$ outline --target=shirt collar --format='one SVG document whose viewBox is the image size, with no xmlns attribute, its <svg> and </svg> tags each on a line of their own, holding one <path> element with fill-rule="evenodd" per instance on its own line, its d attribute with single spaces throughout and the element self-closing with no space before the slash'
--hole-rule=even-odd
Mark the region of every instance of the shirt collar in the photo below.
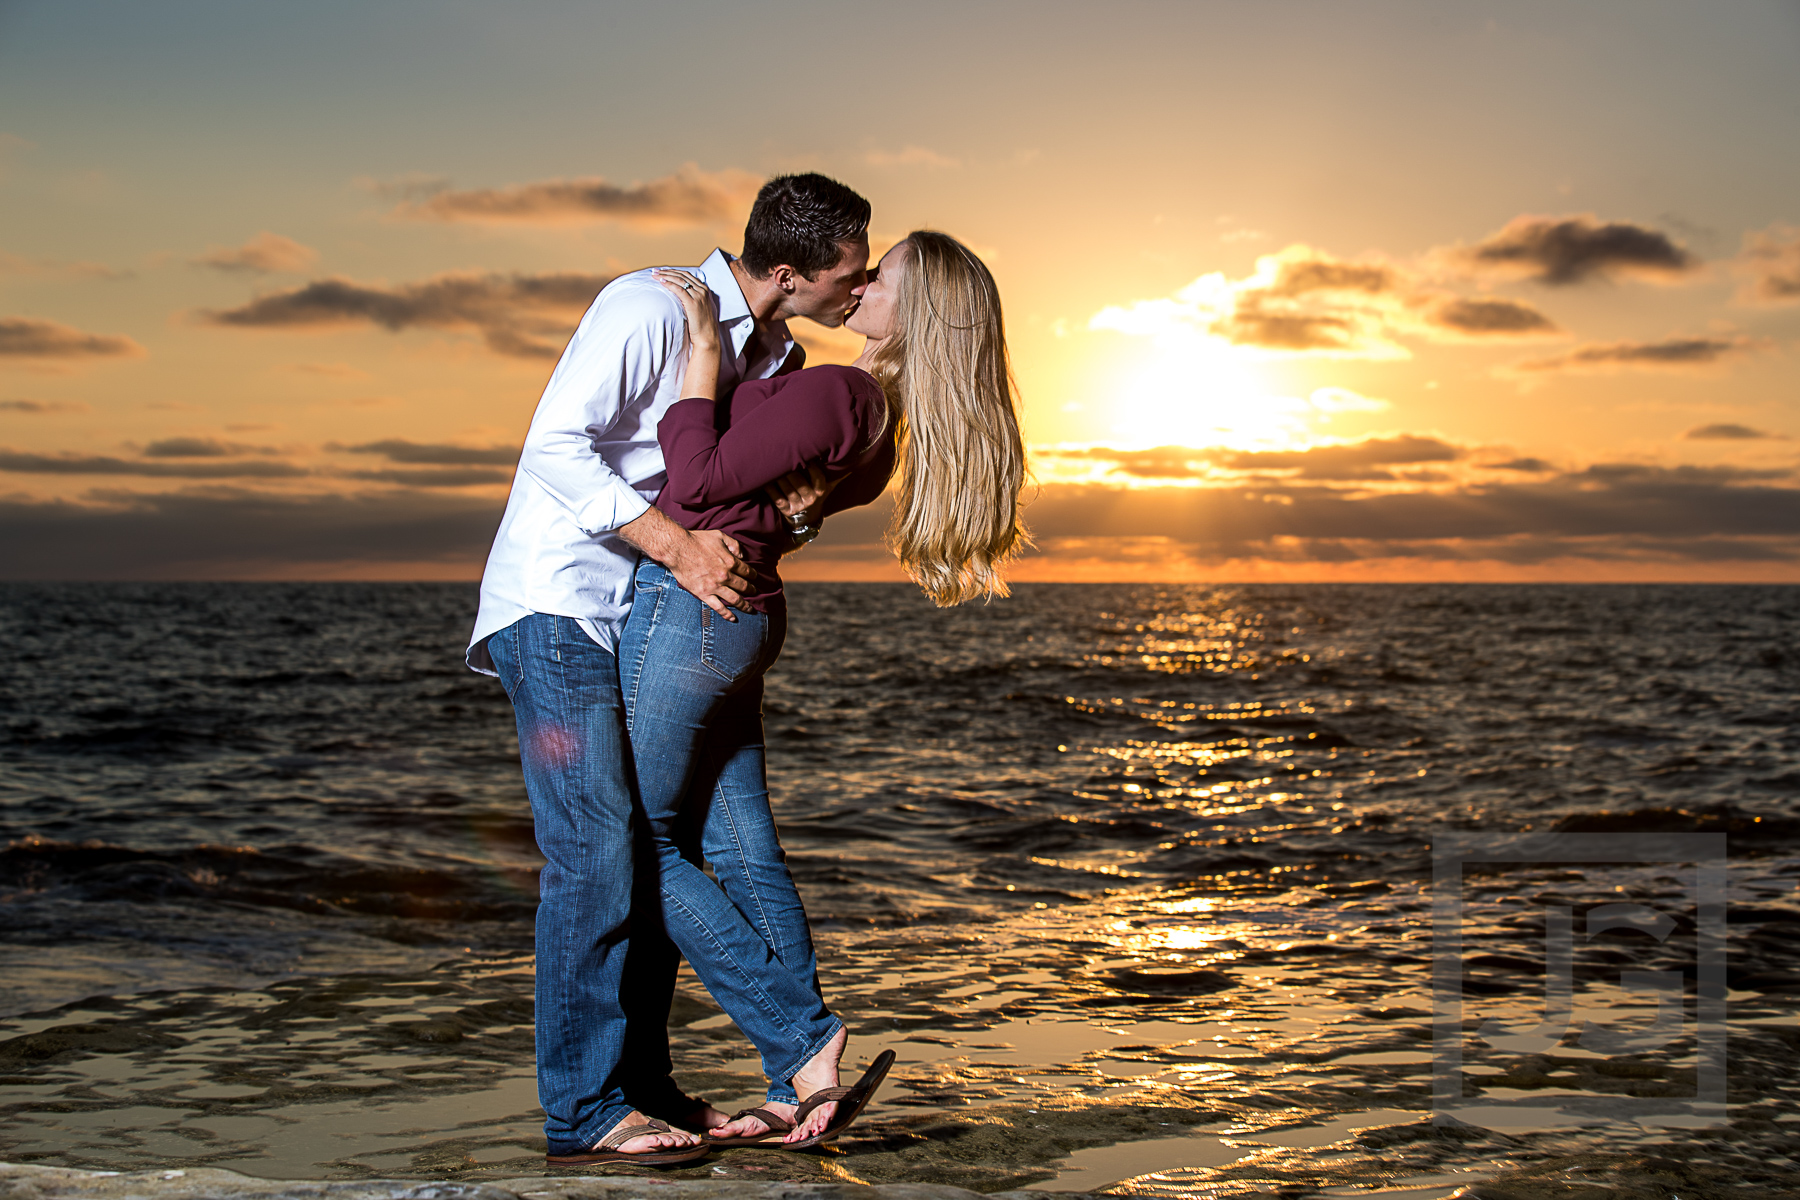
<svg viewBox="0 0 1800 1200">
<path fill-rule="evenodd" d="M 695 272 L 702 277 L 719 300 L 719 321 L 722 326 L 751 319 L 749 307 L 730 265 L 735 260 L 722 249 L 716 249 Z"/>
<path fill-rule="evenodd" d="M 696 272 L 719 299 L 719 322 L 730 334 L 733 359 L 743 357 L 746 346 L 755 335 L 756 326 L 747 301 L 731 268 L 734 257 L 717 247 Z M 783 321 L 773 325 L 779 330 L 781 344 L 775 357 L 778 366 L 792 348 L 793 340 Z"/>
</svg>

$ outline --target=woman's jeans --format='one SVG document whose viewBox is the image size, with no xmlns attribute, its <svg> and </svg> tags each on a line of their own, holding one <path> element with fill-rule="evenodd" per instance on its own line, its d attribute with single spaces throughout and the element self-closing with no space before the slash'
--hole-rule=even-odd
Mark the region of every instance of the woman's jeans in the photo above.
<svg viewBox="0 0 1800 1200">
<path fill-rule="evenodd" d="M 726 621 L 681 587 L 664 566 L 645 559 L 637 568 L 635 600 L 619 645 L 619 667 L 639 801 L 649 838 L 637 869 L 643 897 L 656 885 L 664 928 L 714 997 L 761 1053 L 771 1101 L 796 1102 L 791 1077 L 843 1027 L 822 1001 L 808 923 L 777 836 L 766 787 L 761 705 L 764 673 L 778 657 L 785 632 L 785 614 L 736 613 L 736 622 Z M 698 864 L 702 858 L 714 871 L 710 879 Z"/>
</svg>

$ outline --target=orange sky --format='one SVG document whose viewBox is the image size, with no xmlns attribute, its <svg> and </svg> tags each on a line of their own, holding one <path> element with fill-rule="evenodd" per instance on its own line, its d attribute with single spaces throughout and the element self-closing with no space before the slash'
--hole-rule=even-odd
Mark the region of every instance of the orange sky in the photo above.
<svg viewBox="0 0 1800 1200">
<path fill-rule="evenodd" d="M 748 198 L 770 173 L 821 169 L 872 198 L 878 244 L 925 225 L 956 233 L 988 259 L 1002 285 L 1038 483 L 1028 517 L 1039 545 L 1017 578 L 1100 580 L 1800 580 L 1795 344 L 1800 324 L 1800 162 L 1791 147 L 1800 15 L 1789 3 L 1358 4 L 910 5 L 905 22 L 876 6 L 334 4 L 247 7 L 180 0 L 169 5 L 0 3 L 0 525 L 7 578 L 475 578 L 498 518 L 513 454 L 556 352 L 592 292 L 618 271 L 735 248 Z M 789 567 L 794 577 L 894 579 L 876 510 L 841 517 Z M 854 357 L 845 336 L 802 325 L 814 362 Z"/>
</svg>

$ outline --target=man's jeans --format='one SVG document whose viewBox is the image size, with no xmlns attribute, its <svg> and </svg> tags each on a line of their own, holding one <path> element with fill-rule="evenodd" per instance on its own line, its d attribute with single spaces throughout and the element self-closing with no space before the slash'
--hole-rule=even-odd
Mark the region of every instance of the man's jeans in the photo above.
<svg viewBox="0 0 1800 1200">
<path fill-rule="evenodd" d="M 536 930 L 536 1038 L 539 1091 L 550 1154 L 577 1153 L 591 1148 L 630 1111 L 622 1086 L 627 1014 L 620 995 L 628 947 L 633 862 L 631 790 L 617 660 L 568 617 L 533 614 L 491 636 L 487 647 L 515 710 L 523 768 L 539 847 L 544 856 Z"/>
<path fill-rule="evenodd" d="M 633 608 L 621 638 L 619 658 L 638 793 L 649 834 L 650 855 L 639 863 L 640 874 L 658 883 L 664 928 L 711 993 L 761 1053 L 771 1101 L 796 1102 L 791 1077 L 843 1027 L 821 999 L 809 926 L 777 837 L 766 788 L 761 710 L 762 675 L 778 656 L 785 631 L 785 614 L 739 613 L 728 623 L 677 584 L 665 567 L 646 559 L 638 567 Z M 703 856 L 718 880 L 708 878 L 696 861 Z"/>
</svg>

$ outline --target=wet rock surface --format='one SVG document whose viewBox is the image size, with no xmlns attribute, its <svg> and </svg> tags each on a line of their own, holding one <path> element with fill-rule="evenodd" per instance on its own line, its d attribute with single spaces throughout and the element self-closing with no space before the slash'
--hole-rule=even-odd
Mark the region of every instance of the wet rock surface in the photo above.
<svg viewBox="0 0 1800 1200">
<path fill-rule="evenodd" d="M 0 1200 L 134 1200 L 139 1197 L 159 1197 L 165 1200 L 652 1200 L 971 1200 L 974 1194 L 962 1189 L 929 1185 L 790 1184 L 743 1182 L 707 1182 L 606 1178 L 523 1178 L 490 1184 L 405 1180 L 373 1180 L 345 1183 L 263 1180 L 217 1169 L 171 1170 L 111 1175 L 73 1170 L 0 1164 Z"/>
<path fill-rule="evenodd" d="M 1042 910 L 1002 928 L 821 933 L 829 985 L 852 1027 L 852 1064 L 892 1047 L 900 1060 L 878 1100 L 843 1139 L 814 1153 L 737 1149 L 671 1172 L 617 1165 L 580 1174 L 736 1184 L 934 1185 L 992 1194 L 1031 1189 L 1157 1196 L 1322 1196 L 1395 1188 L 1418 1200 L 1452 1195 L 1580 1196 L 1598 1171 L 1619 1196 L 1677 1181 L 1673 1194 L 1800 1194 L 1800 1091 L 1791 1080 L 1800 1040 L 1800 993 L 1756 982 L 1800 966 L 1800 943 L 1786 935 L 1800 860 L 1776 857 L 1739 864 L 1731 886 L 1742 920 L 1729 930 L 1740 985 L 1730 993 L 1727 1110 L 1694 1108 L 1698 1058 L 1692 1023 L 1660 1044 L 1602 1053 L 1586 1048 L 1581 1024 L 1547 1050 L 1506 1050 L 1477 1035 L 1484 1020 L 1525 1027 L 1543 1015 L 1545 911 L 1645 900 L 1679 924 L 1691 907 L 1691 872 L 1639 866 L 1510 870 L 1475 877 L 1465 899 L 1465 975 L 1507 986 L 1465 995 L 1459 1091 L 1433 1124 L 1433 1010 L 1428 893 L 1416 885 L 1339 889 L 1219 883 Z M 22 1163 L 131 1172 L 220 1168 L 283 1179 L 427 1180 L 470 1185 L 547 1178 L 534 1088 L 530 958 L 471 955 L 430 970 L 98 999 L 0 1022 L 0 1158 Z M 756 1054 L 689 977 L 677 1001 L 671 1047 L 681 1083 L 728 1109 L 757 1099 Z M 1623 968 L 1692 969 L 1692 920 L 1662 941 L 1628 930 L 1602 933 L 1585 949 L 1608 952 L 1571 984 L 1582 1012 L 1624 1035 L 1653 1023 L 1657 1000 L 1618 989 Z"/>
</svg>

